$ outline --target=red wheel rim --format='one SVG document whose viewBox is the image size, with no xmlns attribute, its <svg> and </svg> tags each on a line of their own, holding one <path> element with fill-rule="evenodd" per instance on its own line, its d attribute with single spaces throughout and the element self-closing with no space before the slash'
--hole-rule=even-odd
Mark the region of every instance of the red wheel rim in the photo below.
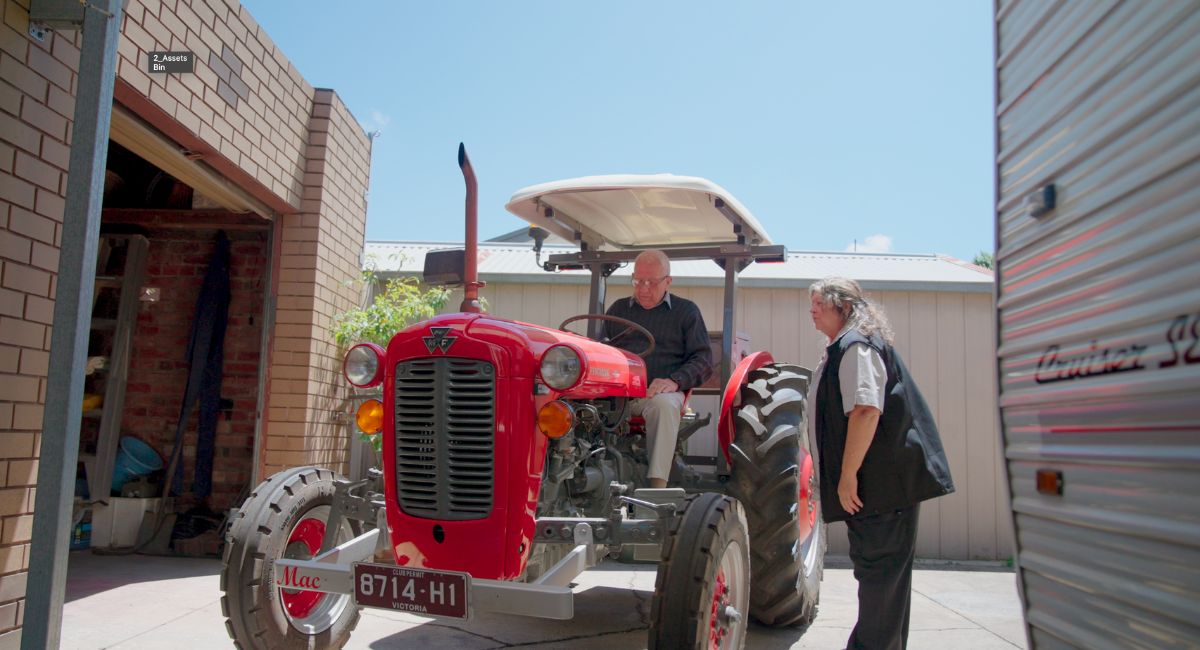
<svg viewBox="0 0 1200 650">
<path fill-rule="evenodd" d="M 799 512 L 797 512 L 798 539 L 804 541 L 815 528 L 816 520 L 817 495 L 815 491 L 816 485 L 816 474 L 814 470 L 812 456 L 805 451 L 801 450 L 802 457 L 800 474 L 797 487 L 797 500 Z"/>
<path fill-rule="evenodd" d="M 729 591 L 725 577 L 725 573 L 723 569 L 718 572 L 714 589 L 710 615 L 710 625 L 709 646 L 710 650 L 719 650 L 721 643 L 728 631 L 726 626 L 720 624 L 720 617 L 723 609 L 728 603 L 727 597 Z"/>
<path fill-rule="evenodd" d="M 285 551 L 285 555 L 294 559 L 310 559 L 319 552 L 326 528 L 325 523 L 321 520 L 309 518 L 298 523 L 289 537 Z M 321 592 L 300 590 L 291 590 L 280 588 L 281 600 L 288 615 L 295 619 L 302 619 L 308 616 L 325 595 Z M 294 544 L 300 544 L 304 547 L 295 549 L 301 557 L 295 558 L 296 553 L 291 553 Z"/>
</svg>

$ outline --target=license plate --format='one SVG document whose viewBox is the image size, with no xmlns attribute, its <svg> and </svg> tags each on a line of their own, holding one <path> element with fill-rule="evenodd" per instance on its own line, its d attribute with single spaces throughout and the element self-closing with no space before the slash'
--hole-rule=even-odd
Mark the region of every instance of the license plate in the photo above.
<svg viewBox="0 0 1200 650">
<path fill-rule="evenodd" d="M 355 602 L 363 606 L 382 608 L 425 615 L 468 619 L 468 606 L 470 578 L 468 574 L 367 563 L 353 563 Z"/>
</svg>

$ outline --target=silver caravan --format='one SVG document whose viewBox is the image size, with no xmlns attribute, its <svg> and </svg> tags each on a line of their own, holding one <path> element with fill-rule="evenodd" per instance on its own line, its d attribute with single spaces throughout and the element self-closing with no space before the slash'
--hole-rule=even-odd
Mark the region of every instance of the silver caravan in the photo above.
<svg viewBox="0 0 1200 650">
<path fill-rule="evenodd" d="M 1018 580 L 1031 648 L 1167 648 L 1200 646 L 1200 2 L 1057 2 L 1001 0 L 996 3 L 997 318 L 1000 409 L 1017 551 Z"/>
</svg>

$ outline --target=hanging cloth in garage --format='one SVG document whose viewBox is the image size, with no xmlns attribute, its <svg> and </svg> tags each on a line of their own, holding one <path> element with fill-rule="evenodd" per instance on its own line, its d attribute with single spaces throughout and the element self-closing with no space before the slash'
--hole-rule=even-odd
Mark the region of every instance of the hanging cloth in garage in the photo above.
<svg viewBox="0 0 1200 650">
<path fill-rule="evenodd" d="M 197 305 L 187 352 L 189 374 L 176 432 L 173 457 L 179 456 L 192 408 L 198 404 L 197 447 L 192 493 L 199 499 L 206 499 L 212 492 L 212 473 L 217 420 L 220 412 L 220 392 L 222 379 L 223 349 L 230 298 L 230 243 L 224 231 L 219 231 L 216 246 L 206 272 Z M 183 462 L 176 462 L 172 493 L 178 495 L 183 484 Z"/>
</svg>

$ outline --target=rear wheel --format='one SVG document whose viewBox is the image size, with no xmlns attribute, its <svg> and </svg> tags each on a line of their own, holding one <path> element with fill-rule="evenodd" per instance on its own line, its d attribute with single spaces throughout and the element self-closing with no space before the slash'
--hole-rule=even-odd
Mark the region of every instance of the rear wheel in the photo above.
<svg viewBox="0 0 1200 650">
<path fill-rule="evenodd" d="M 336 479 L 331 470 L 303 467 L 280 472 L 258 486 L 241 508 L 231 527 L 221 576 L 222 604 L 227 629 L 236 646 L 243 649 L 310 648 L 340 648 L 346 643 L 359 618 L 358 611 L 350 595 L 277 588 L 274 570 L 276 559 L 310 559 L 318 553 L 326 530 Z M 356 533 L 351 521 L 345 520 L 338 535 L 338 543 L 351 539 Z"/>
<path fill-rule="evenodd" d="M 702 648 L 707 649 L 741 649 L 745 643 L 750 573 L 749 543 L 744 512 L 737 500 L 715 493 L 704 493 L 688 497 L 682 513 L 674 518 L 668 537 L 664 542 L 652 607 L 648 647 L 652 649 Z"/>
<path fill-rule="evenodd" d="M 752 371 L 741 391 L 741 407 L 735 418 L 735 437 L 730 449 L 733 468 L 729 491 L 746 507 L 752 553 L 750 614 L 764 624 L 772 626 L 808 626 L 816 617 L 826 544 L 825 526 L 820 511 L 817 468 L 809 449 L 806 418 L 807 371 L 797 365 L 773 364 Z"/>
</svg>

